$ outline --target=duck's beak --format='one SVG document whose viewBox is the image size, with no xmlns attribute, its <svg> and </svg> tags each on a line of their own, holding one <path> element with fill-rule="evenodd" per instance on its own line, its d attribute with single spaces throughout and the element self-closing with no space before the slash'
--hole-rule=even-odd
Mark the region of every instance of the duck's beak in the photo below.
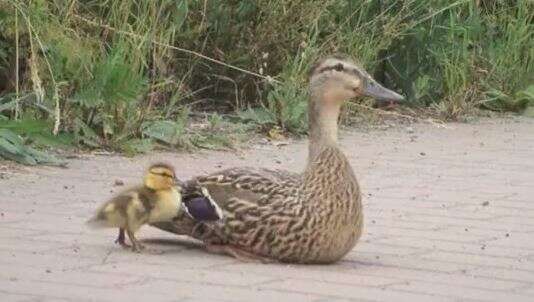
<svg viewBox="0 0 534 302">
<path fill-rule="evenodd" d="M 379 101 L 392 101 L 396 102 L 405 100 L 403 96 L 395 92 L 384 87 L 373 79 L 368 77 L 367 81 L 368 80 L 363 90 L 363 95 L 374 98 Z"/>
</svg>

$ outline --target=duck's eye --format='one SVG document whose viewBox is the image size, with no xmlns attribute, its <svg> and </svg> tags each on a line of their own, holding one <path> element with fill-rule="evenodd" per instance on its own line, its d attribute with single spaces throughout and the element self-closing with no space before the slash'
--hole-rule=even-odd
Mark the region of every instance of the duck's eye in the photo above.
<svg viewBox="0 0 534 302">
<path fill-rule="evenodd" d="M 334 69 L 337 71 L 343 71 L 344 69 L 344 68 L 343 64 L 340 63 L 336 65 L 335 64 Z"/>
</svg>

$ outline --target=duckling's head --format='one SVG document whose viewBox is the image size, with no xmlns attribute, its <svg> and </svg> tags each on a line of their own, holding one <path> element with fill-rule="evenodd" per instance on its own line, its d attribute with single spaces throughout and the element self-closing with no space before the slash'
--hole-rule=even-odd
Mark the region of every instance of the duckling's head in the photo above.
<svg viewBox="0 0 534 302">
<path fill-rule="evenodd" d="M 313 97 L 327 103 L 331 103 L 340 104 L 347 100 L 363 96 L 368 96 L 376 99 L 380 101 L 400 101 L 405 98 L 397 93 L 384 87 L 377 82 L 360 66 L 345 56 L 341 55 L 334 55 L 320 60 L 315 63 L 310 70 L 309 74 L 310 92 Z"/>
<path fill-rule="evenodd" d="M 150 166 L 144 178 L 144 185 L 149 188 L 153 190 L 163 190 L 172 188 L 176 183 L 176 178 L 175 174 L 174 169 L 171 165 L 163 163 L 157 163 Z"/>
</svg>

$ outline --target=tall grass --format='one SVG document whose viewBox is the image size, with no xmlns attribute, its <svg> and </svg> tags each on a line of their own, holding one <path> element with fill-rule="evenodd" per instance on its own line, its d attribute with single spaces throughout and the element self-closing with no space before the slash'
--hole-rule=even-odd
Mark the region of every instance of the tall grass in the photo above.
<svg viewBox="0 0 534 302">
<path fill-rule="evenodd" d="M 148 150 L 155 142 L 177 147 L 216 146 L 206 141 L 220 141 L 208 131 L 192 130 L 191 125 L 201 112 L 225 113 L 236 117 L 241 124 L 252 122 L 266 129 L 277 127 L 297 135 L 306 132 L 305 96 L 305 74 L 311 62 L 321 55 L 333 52 L 344 52 L 357 59 L 380 81 L 406 95 L 411 106 L 429 107 L 446 118 L 456 119 L 476 108 L 504 111 L 521 111 L 534 102 L 534 5 L 532 1 L 410 0 L 406 1 L 322 0 L 256 0 L 252 1 L 134 0 L 117 1 L 101 0 L 3 0 L 0 4 L 0 126 L 14 120 L 20 125 L 36 119 L 41 120 L 49 132 L 62 135 L 71 144 L 110 148 L 133 152 Z M 206 125 L 214 122 L 212 118 L 203 120 Z"/>
</svg>

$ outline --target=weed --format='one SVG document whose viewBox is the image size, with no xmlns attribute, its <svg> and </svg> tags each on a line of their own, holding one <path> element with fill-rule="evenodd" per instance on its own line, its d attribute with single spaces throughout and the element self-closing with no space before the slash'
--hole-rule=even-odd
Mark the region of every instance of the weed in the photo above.
<svg viewBox="0 0 534 302">
<path fill-rule="evenodd" d="M 81 1 L 77 0 L 35 1 L 9 0 L 0 2 L 0 121 L 20 121 L 21 125 L 32 120 L 42 121 L 43 132 L 69 138 L 71 143 L 93 148 L 105 147 L 130 153 L 147 152 L 158 146 L 189 149 L 226 147 L 239 140 L 244 128 L 253 126 L 267 132 L 274 128 L 297 135 L 306 134 L 306 71 L 313 60 L 328 53 L 343 52 L 358 59 L 380 82 L 406 95 L 410 106 L 432 107 L 446 119 L 457 119 L 477 108 L 531 113 L 534 100 L 532 84 L 534 80 L 534 5 L 532 1 L 498 1 L 440 0 L 374 1 L 352 0 L 213 1 L 169 0 Z M 240 125 L 225 119 L 221 120 L 211 113 L 237 115 Z M 31 142 L 30 133 L 17 132 L 23 143 Z M 197 128 L 195 117 L 204 112 L 210 112 Z M 345 117 L 361 114 L 353 109 L 344 112 Z"/>
</svg>

